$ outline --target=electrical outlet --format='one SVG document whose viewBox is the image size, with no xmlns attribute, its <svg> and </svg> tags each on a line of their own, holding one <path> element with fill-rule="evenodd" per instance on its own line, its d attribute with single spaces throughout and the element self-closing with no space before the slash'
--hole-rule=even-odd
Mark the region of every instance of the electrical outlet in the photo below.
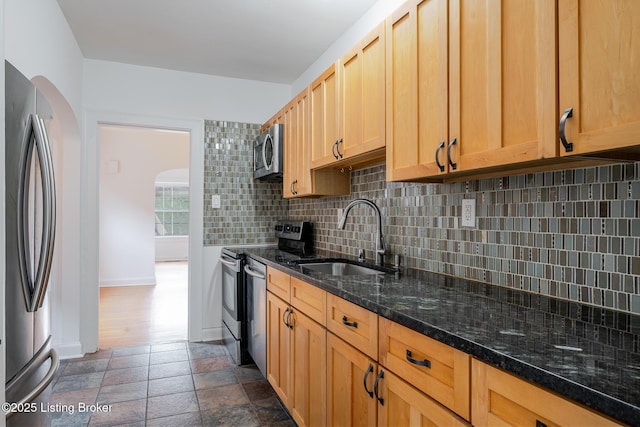
<svg viewBox="0 0 640 427">
<path fill-rule="evenodd" d="M 476 212 L 475 199 L 462 199 L 462 227 L 476 227 Z"/>
<path fill-rule="evenodd" d="M 221 199 L 220 195 L 219 195 L 215 194 L 217 195 L 212 195 L 211 202 L 211 207 L 214 209 L 220 209 L 221 207 Z"/>
</svg>

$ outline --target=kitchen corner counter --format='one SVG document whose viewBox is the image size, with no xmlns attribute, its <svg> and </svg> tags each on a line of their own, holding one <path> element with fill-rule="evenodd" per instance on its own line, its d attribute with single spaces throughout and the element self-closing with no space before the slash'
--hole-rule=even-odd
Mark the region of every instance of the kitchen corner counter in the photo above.
<svg viewBox="0 0 640 427">
<path fill-rule="evenodd" d="M 401 274 L 334 276 L 305 269 L 291 262 L 298 257 L 274 248 L 247 248 L 246 253 L 253 258 L 275 267 L 380 315 L 469 354 L 480 360 L 510 372 L 622 422 L 640 426 L 640 316 L 590 306 L 531 293 L 413 269 L 404 269 Z M 322 252 L 317 257 L 336 257 L 336 253 Z"/>
</svg>

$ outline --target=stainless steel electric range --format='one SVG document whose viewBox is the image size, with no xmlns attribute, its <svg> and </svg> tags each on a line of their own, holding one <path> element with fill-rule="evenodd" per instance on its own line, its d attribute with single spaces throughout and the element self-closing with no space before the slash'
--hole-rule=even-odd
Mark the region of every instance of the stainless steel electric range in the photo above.
<svg viewBox="0 0 640 427">
<path fill-rule="evenodd" d="M 266 331 L 266 319 L 265 308 L 260 300 L 266 297 L 266 281 L 264 275 L 265 267 L 254 260 L 247 261 L 247 252 L 256 246 L 222 248 L 220 259 L 222 270 L 222 300 L 223 340 L 234 362 L 239 365 L 255 363 L 262 369 L 265 360 L 266 342 L 263 346 L 263 336 Z M 278 239 L 277 248 L 285 253 L 301 256 L 308 256 L 313 253 L 313 239 L 312 225 L 309 221 L 289 220 L 279 220 L 274 228 L 274 235 Z M 260 247 L 277 247 L 273 244 Z"/>
</svg>

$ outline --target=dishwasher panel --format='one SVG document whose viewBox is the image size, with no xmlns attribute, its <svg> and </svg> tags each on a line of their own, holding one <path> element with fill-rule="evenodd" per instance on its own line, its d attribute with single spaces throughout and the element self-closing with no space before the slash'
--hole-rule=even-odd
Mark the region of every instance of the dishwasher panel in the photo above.
<svg viewBox="0 0 640 427">
<path fill-rule="evenodd" d="M 248 257 L 244 270 L 245 274 L 247 295 L 247 309 L 248 351 L 257 366 L 266 379 L 266 266 Z"/>
</svg>

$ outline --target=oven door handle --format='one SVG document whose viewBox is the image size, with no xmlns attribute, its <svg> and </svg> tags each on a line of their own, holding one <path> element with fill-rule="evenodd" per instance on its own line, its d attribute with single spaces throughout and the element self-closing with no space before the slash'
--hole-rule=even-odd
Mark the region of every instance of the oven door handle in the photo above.
<svg viewBox="0 0 640 427">
<path fill-rule="evenodd" d="M 253 277 L 263 280 L 267 279 L 266 278 L 264 275 L 251 269 L 249 265 L 245 265 L 244 270 L 247 274 Z"/>
<path fill-rule="evenodd" d="M 237 268 L 236 264 L 236 260 L 234 260 L 231 258 L 224 255 L 221 255 L 220 258 L 220 262 L 232 268 Z"/>
</svg>

